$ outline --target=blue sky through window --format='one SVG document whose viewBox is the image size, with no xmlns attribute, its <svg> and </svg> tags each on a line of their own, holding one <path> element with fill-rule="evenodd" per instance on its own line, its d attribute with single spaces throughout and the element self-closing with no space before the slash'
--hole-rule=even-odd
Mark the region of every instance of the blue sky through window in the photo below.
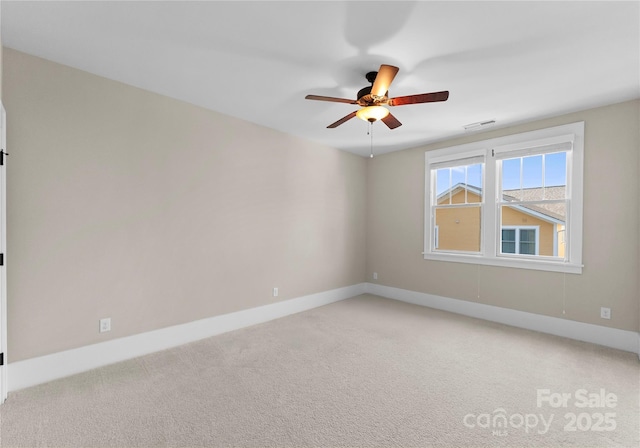
<svg viewBox="0 0 640 448">
<path fill-rule="evenodd" d="M 566 186 L 566 152 L 561 152 L 510 159 L 505 159 L 502 163 L 502 190 L 508 190 L 526 188 L 534 188 L 560 186 Z M 482 189 L 482 164 L 475 164 L 450 168 L 444 168 L 436 170 L 436 191 L 438 196 L 459 183 L 464 183 Z"/>
<path fill-rule="evenodd" d="M 465 183 L 480 189 L 482 188 L 482 164 L 475 164 L 473 165 L 469 165 L 450 168 L 445 168 L 437 170 L 436 175 L 436 190 L 438 195 L 448 190 L 452 187 L 460 183 Z"/>
<path fill-rule="evenodd" d="M 563 152 L 503 160 L 502 168 L 503 172 L 502 179 L 502 186 L 503 190 L 508 190 L 524 188 L 534 188 L 558 186 L 566 186 L 566 153 Z"/>
</svg>

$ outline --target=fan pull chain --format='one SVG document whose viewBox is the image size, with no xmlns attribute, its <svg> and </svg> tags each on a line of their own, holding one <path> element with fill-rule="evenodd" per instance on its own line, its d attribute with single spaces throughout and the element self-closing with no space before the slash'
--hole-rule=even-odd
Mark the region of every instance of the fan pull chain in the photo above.
<svg viewBox="0 0 640 448">
<path fill-rule="evenodd" d="M 370 142 L 370 158 L 372 158 L 374 157 L 373 152 L 373 122 L 369 122 L 369 126 Z"/>
</svg>

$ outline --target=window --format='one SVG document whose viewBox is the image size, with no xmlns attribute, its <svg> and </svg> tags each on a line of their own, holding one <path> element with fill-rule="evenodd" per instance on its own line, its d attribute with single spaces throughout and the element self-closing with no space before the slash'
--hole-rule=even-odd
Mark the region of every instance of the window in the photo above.
<svg viewBox="0 0 640 448">
<path fill-rule="evenodd" d="M 577 273 L 581 273 L 582 241 L 582 177 L 584 122 L 426 152 L 425 239 L 424 258 L 430 259 Z"/>
<path fill-rule="evenodd" d="M 435 250 L 479 252 L 481 235 L 480 221 L 482 202 L 482 168 L 481 159 L 463 159 L 446 165 L 441 164 L 434 167 L 437 200 L 434 209 L 435 217 L 436 239 Z"/>
<path fill-rule="evenodd" d="M 537 255 L 539 254 L 538 227 L 502 227 L 501 234 L 501 254 L 514 254 Z"/>
</svg>

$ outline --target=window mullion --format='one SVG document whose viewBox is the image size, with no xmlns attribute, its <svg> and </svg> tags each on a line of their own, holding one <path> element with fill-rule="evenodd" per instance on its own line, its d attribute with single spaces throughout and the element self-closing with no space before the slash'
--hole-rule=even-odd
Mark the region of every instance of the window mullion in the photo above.
<svg viewBox="0 0 640 448">
<path fill-rule="evenodd" d="M 465 190 L 464 188 L 465 196 L 465 204 L 469 203 L 468 202 L 468 166 L 465 166 L 464 169 L 464 176 Z"/>
<path fill-rule="evenodd" d="M 542 177 L 541 181 L 542 185 L 542 199 L 545 200 L 546 198 L 546 193 L 545 172 L 545 164 L 546 166 L 545 154 L 542 154 Z"/>
<path fill-rule="evenodd" d="M 575 230 L 569 230 L 570 228 L 573 229 L 571 219 L 571 200 L 566 198 L 565 207 L 567 217 L 564 226 L 563 237 L 565 248 L 565 254 L 564 259 L 566 260 L 570 259 L 570 256 L 572 248 L 572 243 L 571 239 L 575 237 Z"/>
<path fill-rule="evenodd" d="M 520 158 L 520 197 L 523 197 L 523 180 L 524 162 L 524 158 Z"/>
<path fill-rule="evenodd" d="M 496 258 L 498 251 L 497 245 L 500 240 L 499 234 L 500 230 L 497 219 L 498 219 L 497 198 L 498 181 L 500 173 L 497 167 L 496 159 L 493 156 L 491 150 L 487 150 L 484 167 L 483 184 L 483 189 L 482 224 L 481 231 L 482 239 L 481 252 L 487 257 Z"/>
</svg>

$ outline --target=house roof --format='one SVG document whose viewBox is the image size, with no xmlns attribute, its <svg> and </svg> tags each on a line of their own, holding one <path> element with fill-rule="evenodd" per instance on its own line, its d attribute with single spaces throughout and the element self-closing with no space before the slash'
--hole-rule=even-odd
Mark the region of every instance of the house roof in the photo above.
<svg viewBox="0 0 640 448">
<path fill-rule="evenodd" d="M 566 186 L 551 186 L 553 187 L 535 188 L 530 188 L 515 190 L 503 190 L 503 198 L 506 202 L 519 201 L 527 202 L 534 201 L 538 201 L 543 199 L 548 200 L 563 200 L 566 196 Z M 566 219 L 566 207 L 565 203 L 540 203 L 538 204 L 532 204 L 522 205 L 522 207 L 529 209 L 564 222 Z"/>
<path fill-rule="evenodd" d="M 553 187 L 533 188 L 529 188 L 513 190 L 503 190 L 503 201 L 508 203 L 511 202 L 532 202 L 546 200 L 561 200 L 565 198 L 566 192 L 566 186 L 551 186 Z M 526 213 L 533 214 L 540 218 L 557 223 L 564 223 L 566 220 L 566 207 L 564 203 L 551 203 L 540 202 L 533 204 L 529 203 L 525 204 L 519 204 L 512 206 Z M 442 199 L 450 194 L 454 195 L 461 191 L 466 189 L 468 191 L 478 195 L 482 195 L 482 189 L 476 186 L 463 183 L 458 183 L 449 189 L 441 193 L 437 198 L 439 204 Z"/>
</svg>

